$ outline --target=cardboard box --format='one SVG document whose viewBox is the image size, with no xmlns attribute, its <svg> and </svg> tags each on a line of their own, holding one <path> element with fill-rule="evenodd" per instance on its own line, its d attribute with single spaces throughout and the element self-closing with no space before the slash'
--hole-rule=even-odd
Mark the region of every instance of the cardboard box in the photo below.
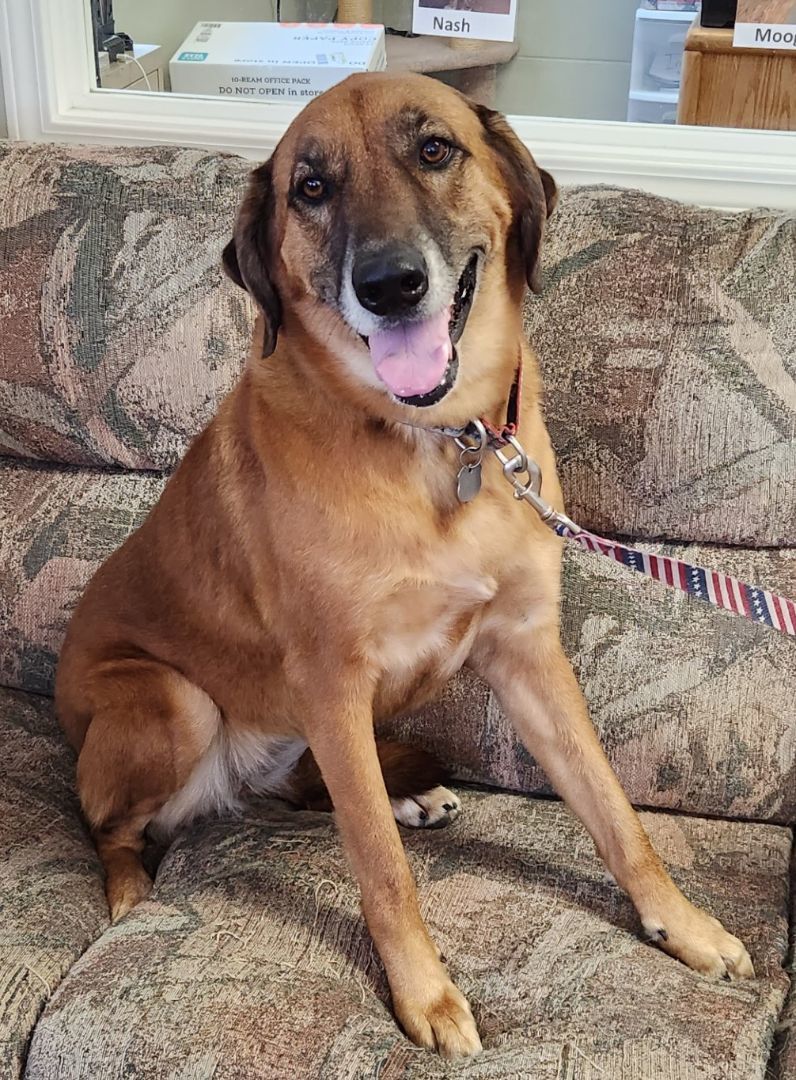
<svg viewBox="0 0 796 1080">
<path fill-rule="evenodd" d="M 226 98 L 299 104 L 316 96 L 354 72 L 382 70 L 386 67 L 384 27 L 373 25 L 317 24 L 289 24 L 269 22 L 199 22 L 169 62 L 173 92 L 219 96 Z"/>
</svg>

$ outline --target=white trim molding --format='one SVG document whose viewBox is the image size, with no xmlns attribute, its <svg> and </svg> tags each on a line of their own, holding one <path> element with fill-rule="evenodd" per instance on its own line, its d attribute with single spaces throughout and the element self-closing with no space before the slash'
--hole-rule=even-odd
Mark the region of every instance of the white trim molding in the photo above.
<svg viewBox="0 0 796 1080">
<path fill-rule="evenodd" d="M 95 84 L 90 22 L 86 0 L 0 0 L 0 53 L 10 139 L 16 140 L 130 144 L 168 143 L 218 149 L 261 160 L 271 152 L 298 109 L 292 106 L 157 93 L 98 90 Z M 796 133 L 701 128 L 517 116 L 508 119 L 540 163 L 553 172 L 559 184 L 602 183 L 641 189 L 700 204 L 733 208 L 764 206 L 796 210 Z"/>
</svg>

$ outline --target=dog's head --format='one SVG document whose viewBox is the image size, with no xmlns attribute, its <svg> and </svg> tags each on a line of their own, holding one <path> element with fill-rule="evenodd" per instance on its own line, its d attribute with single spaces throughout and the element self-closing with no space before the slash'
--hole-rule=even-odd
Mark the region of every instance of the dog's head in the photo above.
<svg viewBox="0 0 796 1080">
<path fill-rule="evenodd" d="M 224 259 L 228 274 L 254 297 L 264 316 L 264 355 L 273 352 L 280 328 L 307 334 L 331 354 L 344 378 L 385 418 L 401 419 L 449 398 L 470 399 L 489 371 L 488 350 L 499 350 L 507 331 L 517 335 L 520 301 L 525 284 L 537 289 L 538 261 L 545 220 L 555 204 L 555 186 L 499 114 L 472 103 L 456 91 L 425 76 L 354 75 L 310 103 L 292 124 L 269 161 L 254 172 Z"/>
</svg>

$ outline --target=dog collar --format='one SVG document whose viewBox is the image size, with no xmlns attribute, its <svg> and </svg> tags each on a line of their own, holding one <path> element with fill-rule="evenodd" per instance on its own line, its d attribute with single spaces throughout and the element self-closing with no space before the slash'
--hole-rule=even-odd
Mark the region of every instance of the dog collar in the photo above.
<svg viewBox="0 0 796 1080">
<path fill-rule="evenodd" d="M 489 444 L 490 448 L 506 446 L 510 437 L 516 437 L 519 431 L 522 384 L 522 365 L 521 360 L 515 372 L 514 379 L 511 386 L 507 406 L 506 423 L 499 427 L 495 426 L 485 417 L 480 418 L 489 438 Z"/>
<path fill-rule="evenodd" d="M 457 476 L 456 491 L 460 502 L 467 503 L 476 497 L 481 487 L 481 475 L 483 458 L 487 449 L 497 453 L 503 448 L 515 442 L 519 427 L 522 379 L 522 364 L 520 359 L 509 393 L 505 423 L 498 426 L 485 417 L 477 418 L 460 428 L 446 427 L 426 427 L 401 421 L 406 425 L 453 439 L 460 450 L 460 466 Z"/>
<path fill-rule="evenodd" d="M 463 436 L 455 440 L 460 450 L 460 468 L 457 474 L 457 496 L 462 503 L 468 502 L 480 492 L 482 463 L 485 450 L 489 449 L 503 461 L 502 450 L 508 446 L 517 447 L 517 434 L 519 429 L 522 381 L 522 366 L 521 361 L 517 367 L 509 394 L 505 423 L 499 427 L 485 417 L 473 422 L 466 428 Z"/>
<path fill-rule="evenodd" d="M 472 440 L 472 450 L 494 449 L 506 446 L 510 439 L 518 434 L 520 417 L 522 382 L 522 365 L 521 360 L 517 366 L 508 399 L 505 423 L 499 426 L 483 416 L 462 427 L 428 427 L 413 424 L 401 420 L 402 424 L 448 437 L 454 439 L 462 449 L 471 449 L 471 443 L 462 446 L 463 440 Z"/>
</svg>

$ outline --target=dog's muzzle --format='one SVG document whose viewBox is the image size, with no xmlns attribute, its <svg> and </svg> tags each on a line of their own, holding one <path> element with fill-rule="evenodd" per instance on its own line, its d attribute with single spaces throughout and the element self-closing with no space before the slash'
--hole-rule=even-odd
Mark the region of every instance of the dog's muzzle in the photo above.
<svg viewBox="0 0 796 1080">
<path fill-rule="evenodd" d="M 459 278 L 455 292 L 449 304 L 433 315 L 423 319 L 405 320 L 383 330 L 379 330 L 364 339 L 368 345 L 377 375 L 396 399 L 411 406 L 426 407 L 440 402 L 455 385 L 459 363 L 456 345 L 464 331 L 477 288 L 479 263 L 478 253 L 474 251 L 470 256 Z M 420 269 L 410 270 L 406 259 L 403 263 L 404 276 L 402 280 L 397 268 L 389 277 L 389 290 L 395 303 L 401 303 L 401 293 L 410 291 L 413 284 L 418 285 Z M 421 289 L 425 295 L 427 282 Z"/>
</svg>

